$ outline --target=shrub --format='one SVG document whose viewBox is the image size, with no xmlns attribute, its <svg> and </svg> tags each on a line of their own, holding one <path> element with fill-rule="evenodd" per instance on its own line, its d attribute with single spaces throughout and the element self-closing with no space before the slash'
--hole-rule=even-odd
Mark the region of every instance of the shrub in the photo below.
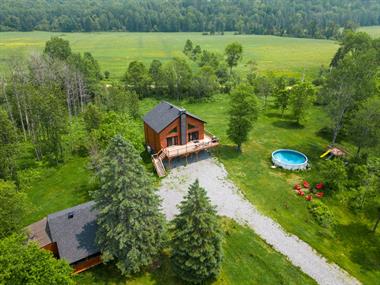
<svg viewBox="0 0 380 285">
<path fill-rule="evenodd" d="M 328 227 L 334 224 L 334 217 L 333 215 L 327 206 L 319 200 L 313 200 L 308 206 L 309 211 L 317 222 L 319 224 L 324 227 Z"/>
</svg>

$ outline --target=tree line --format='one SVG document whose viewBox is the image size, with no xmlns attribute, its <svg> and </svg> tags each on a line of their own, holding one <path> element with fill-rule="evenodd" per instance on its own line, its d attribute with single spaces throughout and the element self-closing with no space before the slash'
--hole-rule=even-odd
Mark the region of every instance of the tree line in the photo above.
<svg viewBox="0 0 380 285">
<path fill-rule="evenodd" d="M 358 0 L 341 1 L 337 0 L 318 1 L 288 0 L 255 1 L 241 0 L 217 0 L 213 1 L 191 0 L 166 1 L 160 0 L 113 0 L 79 1 L 39 0 L 41 1 L 25 0 L 19 1 L 5 0 L 0 2 L 0 31 L 29 31 L 34 30 L 68 32 L 115 31 L 146 32 L 203 32 L 213 34 L 228 31 L 235 31 L 241 34 L 267 34 L 285 36 L 320 38 L 335 38 L 339 33 L 339 27 L 355 26 L 360 25 L 364 26 L 380 24 L 380 5 L 378 1 Z"/>
</svg>

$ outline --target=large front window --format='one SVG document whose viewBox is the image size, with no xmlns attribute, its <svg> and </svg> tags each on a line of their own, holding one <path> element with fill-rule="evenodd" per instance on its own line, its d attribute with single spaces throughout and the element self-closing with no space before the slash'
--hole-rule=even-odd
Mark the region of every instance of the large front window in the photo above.
<svg viewBox="0 0 380 285">
<path fill-rule="evenodd" d="M 199 139 L 199 132 L 198 131 L 194 132 L 188 133 L 188 141 L 194 141 Z"/>
<path fill-rule="evenodd" d="M 167 138 L 167 146 L 178 145 L 178 136 L 175 136 Z"/>
</svg>

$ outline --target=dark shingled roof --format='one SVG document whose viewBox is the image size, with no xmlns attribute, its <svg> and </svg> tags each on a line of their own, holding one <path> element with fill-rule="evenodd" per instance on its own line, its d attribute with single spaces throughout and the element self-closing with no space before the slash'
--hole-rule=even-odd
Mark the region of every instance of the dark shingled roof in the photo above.
<svg viewBox="0 0 380 285">
<path fill-rule="evenodd" d="M 205 121 L 181 108 L 180 108 L 165 101 L 159 104 L 153 109 L 145 115 L 143 119 L 145 123 L 151 127 L 156 133 L 159 133 L 167 126 L 180 116 L 181 112 L 186 112 L 186 114 L 198 120 L 205 122 Z"/>
<path fill-rule="evenodd" d="M 93 208 L 96 202 L 92 201 L 49 215 L 47 216 L 48 225 L 52 240 L 57 243 L 57 245 L 60 257 L 66 259 L 70 264 L 78 261 L 91 255 L 98 253 L 99 249 L 95 242 L 95 237 L 97 225 L 96 224 L 96 218 L 98 211 Z"/>
</svg>

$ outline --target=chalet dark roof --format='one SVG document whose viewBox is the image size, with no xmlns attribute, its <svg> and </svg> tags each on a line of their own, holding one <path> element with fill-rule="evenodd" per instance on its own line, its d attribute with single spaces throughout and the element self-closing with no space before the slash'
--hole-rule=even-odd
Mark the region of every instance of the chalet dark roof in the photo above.
<svg viewBox="0 0 380 285">
<path fill-rule="evenodd" d="M 97 227 L 96 222 L 97 210 L 93 208 L 96 202 L 92 201 L 49 215 L 47 218 L 48 226 L 52 241 L 57 243 L 60 258 L 64 258 L 71 264 L 89 256 L 100 252 L 95 242 L 96 229 Z"/>
<path fill-rule="evenodd" d="M 145 123 L 151 127 L 156 133 L 159 133 L 166 127 L 181 115 L 182 112 L 186 112 L 186 114 L 198 120 L 205 122 L 205 121 L 183 109 L 165 101 L 164 101 L 159 104 L 153 109 L 145 115 L 143 119 Z"/>
</svg>

